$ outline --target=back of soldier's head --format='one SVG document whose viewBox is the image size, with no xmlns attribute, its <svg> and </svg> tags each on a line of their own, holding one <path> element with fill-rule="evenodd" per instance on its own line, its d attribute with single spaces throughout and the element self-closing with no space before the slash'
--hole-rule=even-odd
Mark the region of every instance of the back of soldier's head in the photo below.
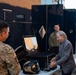
<svg viewBox="0 0 76 75">
<path fill-rule="evenodd" d="M 0 33 L 3 32 L 4 29 L 9 27 L 8 23 L 4 22 L 5 21 L 0 21 Z"/>
</svg>

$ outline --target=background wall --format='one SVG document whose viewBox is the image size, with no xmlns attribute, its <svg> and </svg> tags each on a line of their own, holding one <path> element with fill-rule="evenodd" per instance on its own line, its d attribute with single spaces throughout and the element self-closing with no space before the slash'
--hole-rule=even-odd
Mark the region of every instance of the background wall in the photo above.
<svg viewBox="0 0 76 75">
<path fill-rule="evenodd" d="M 32 33 L 31 25 L 32 21 L 31 16 L 31 11 L 32 5 L 38 5 L 42 2 L 39 0 L 0 0 L 0 20 L 4 20 L 9 23 L 10 27 L 10 32 L 9 37 L 6 41 L 7 44 L 11 45 L 14 49 L 23 44 L 23 40 L 22 36 L 27 35 L 31 35 Z M 6 11 L 5 11 L 2 9 L 12 10 L 12 12 Z M 5 16 L 5 20 L 4 18 Z"/>
<path fill-rule="evenodd" d="M 9 4 L 15 6 L 24 8 L 31 9 L 31 5 L 36 5 L 41 4 L 41 0 L 0 0 L 0 3 L 4 3 Z"/>
</svg>

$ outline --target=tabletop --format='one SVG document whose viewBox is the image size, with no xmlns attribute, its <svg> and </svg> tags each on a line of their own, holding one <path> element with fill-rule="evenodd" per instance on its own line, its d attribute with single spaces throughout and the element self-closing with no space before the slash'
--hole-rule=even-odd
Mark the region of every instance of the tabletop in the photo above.
<svg viewBox="0 0 76 75">
<path fill-rule="evenodd" d="M 60 69 L 60 66 L 57 66 L 57 68 L 53 70 L 47 71 L 49 72 L 45 71 L 42 71 L 42 70 L 37 74 L 34 75 L 49 75 L 54 73 Z M 21 69 L 21 73 L 20 71 L 19 75 L 26 75 L 28 74 L 23 74 L 23 71 Z"/>
</svg>

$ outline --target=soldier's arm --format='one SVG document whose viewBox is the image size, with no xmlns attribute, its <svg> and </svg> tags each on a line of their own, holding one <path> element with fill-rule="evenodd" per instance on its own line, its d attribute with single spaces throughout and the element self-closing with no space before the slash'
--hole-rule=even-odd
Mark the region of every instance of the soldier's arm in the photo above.
<svg viewBox="0 0 76 75">
<path fill-rule="evenodd" d="M 6 59 L 5 57 L 5 62 L 7 66 L 7 69 L 10 74 L 11 75 L 18 75 L 21 69 L 21 68 L 16 55 L 13 49 L 9 46 L 8 45 L 6 51 L 7 51 L 5 55 Z"/>
<path fill-rule="evenodd" d="M 52 35 L 50 35 L 49 40 L 49 48 L 50 48 L 55 45 L 53 43 L 52 41 L 54 41 L 52 39 Z"/>
</svg>

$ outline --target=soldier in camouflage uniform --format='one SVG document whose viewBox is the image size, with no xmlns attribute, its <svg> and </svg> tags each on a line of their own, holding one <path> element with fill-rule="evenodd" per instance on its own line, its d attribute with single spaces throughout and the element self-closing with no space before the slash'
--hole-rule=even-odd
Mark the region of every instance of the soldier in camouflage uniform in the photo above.
<svg viewBox="0 0 76 75">
<path fill-rule="evenodd" d="M 15 53 L 13 49 L 13 48 L 8 45 L 3 43 L 8 37 L 9 33 L 9 27 L 7 23 L 3 21 L 0 21 L 0 75 L 18 75 L 21 69 L 20 65 L 17 58 Z"/>
<path fill-rule="evenodd" d="M 59 25 L 55 25 L 54 28 L 55 31 L 52 33 L 51 34 L 49 37 L 49 48 L 53 47 L 54 46 L 59 46 L 59 42 L 57 40 L 56 33 L 60 31 L 60 29 Z"/>
<path fill-rule="evenodd" d="M 57 33 L 61 31 L 59 25 L 60 24 L 56 24 L 55 26 L 54 24 L 54 29 L 55 31 L 54 32 L 50 34 L 49 39 L 49 48 L 53 47 L 54 46 L 59 46 L 59 42 L 57 40 L 56 32 Z M 67 39 L 67 34 L 66 37 Z"/>
</svg>

